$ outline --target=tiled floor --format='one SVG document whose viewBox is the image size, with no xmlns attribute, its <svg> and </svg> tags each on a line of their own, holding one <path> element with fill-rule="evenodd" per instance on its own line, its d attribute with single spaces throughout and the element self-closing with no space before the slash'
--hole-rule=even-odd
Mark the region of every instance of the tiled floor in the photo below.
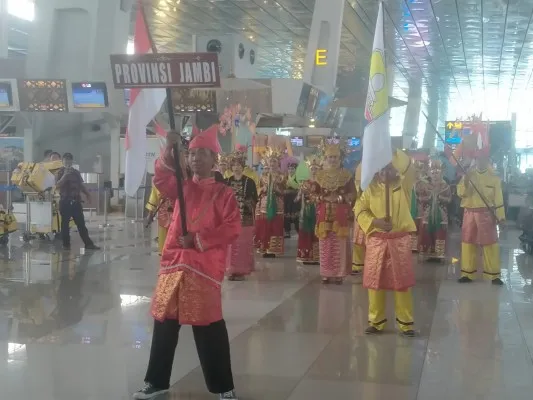
<svg viewBox="0 0 533 400">
<path fill-rule="evenodd" d="M 379 337 L 366 337 L 366 293 L 359 283 L 348 281 L 342 286 L 321 286 L 317 268 L 298 266 L 293 256 L 271 261 L 259 260 L 257 272 L 246 282 L 227 282 L 224 287 L 224 307 L 231 340 L 233 366 L 237 388 L 243 400 L 321 400 L 325 399 L 398 400 L 482 399 L 487 400 L 531 400 L 533 391 L 533 259 L 518 249 L 517 232 L 511 231 L 502 235 L 501 255 L 506 286 L 499 288 L 481 281 L 463 287 L 455 283 L 458 265 L 442 264 L 418 264 L 417 285 L 414 291 L 418 337 L 410 340 L 396 335 L 394 326 L 389 326 L 387 334 Z M 126 400 L 142 383 L 150 346 L 152 321 L 148 314 L 150 298 L 156 277 L 158 255 L 152 251 L 156 244 L 140 225 L 128 224 L 126 228 L 118 225 L 105 231 L 93 229 L 93 236 L 105 249 L 93 255 L 76 256 L 77 252 L 64 253 L 45 243 L 36 243 L 24 248 L 16 238 L 12 246 L 0 253 L 0 377 L 1 399 L 34 400 Z M 186 400 L 212 399 L 205 389 L 190 329 L 184 328 L 181 335 L 172 378 L 174 385 L 170 394 L 160 399 Z M 450 244 L 451 255 L 458 256 L 458 233 L 453 233 Z M 294 254 L 295 239 L 288 243 L 288 254 Z"/>
</svg>

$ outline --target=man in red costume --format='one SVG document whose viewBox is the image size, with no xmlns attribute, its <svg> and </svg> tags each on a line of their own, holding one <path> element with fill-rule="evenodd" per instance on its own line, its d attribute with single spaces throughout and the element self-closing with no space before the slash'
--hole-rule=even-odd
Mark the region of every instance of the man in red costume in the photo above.
<svg viewBox="0 0 533 400">
<path fill-rule="evenodd" d="M 221 287 L 225 271 L 229 245 L 238 238 L 241 230 L 241 218 L 238 205 L 232 190 L 222 182 L 217 182 L 212 171 L 221 148 L 217 139 L 217 127 L 213 126 L 204 132 L 200 132 L 190 141 L 188 161 L 194 177 L 184 180 L 183 189 L 186 206 L 187 234 L 182 231 L 175 173 L 175 162 L 171 146 L 177 139 L 175 134 L 169 134 L 167 147 L 164 153 L 156 162 L 153 182 L 164 197 L 174 201 L 174 213 L 161 259 L 161 265 L 151 309 L 155 322 L 149 363 L 145 379 L 145 387 L 134 395 L 134 399 L 149 399 L 168 391 L 176 346 L 181 325 L 192 325 L 198 354 L 208 390 L 219 395 L 221 399 L 236 400 L 231 367 L 229 341 L 226 325 L 222 316 Z M 181 158 L 182 170 L 185 170 L 185 160 Z"/>
</svg>

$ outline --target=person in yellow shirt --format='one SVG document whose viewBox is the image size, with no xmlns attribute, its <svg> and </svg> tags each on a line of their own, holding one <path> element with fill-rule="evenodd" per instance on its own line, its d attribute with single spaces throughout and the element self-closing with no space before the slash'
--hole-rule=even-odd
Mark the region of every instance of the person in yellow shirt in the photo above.
<svg viewBox="0 0 533 400">
<path fill-rule="evenodd" d="M 170 224 L 173 211 L 173 205 L 171 201 L 162 197 L 158 189 L 153 185 L 152 188 L 149 199 L 146 205 L 146 209 L 148 210 L 149 214 L 147 218 L 150 223 L 153 220 L 157 213 L 158 225 L 158 246 L 159 254 L 162 253 Z"/>
<path fill-rule="evenodd" d="M 377 334 L 384 330 L 386 322 L 386 291 L 393 291 L 395 295 L 396 320 L 403 335 L 410 337 L 415 336 L 413 314 L 412 288 L 415 282 L 411 250 L 411 235 L 416 229 L 410 210 L 412 191 L 415 179 L 415 171 L 410 159 L 403 151 L 396 150 L 392 163 L 380 171 L 355 204 L 354 211 L 357 222 L 366 234 L 366 251 L 363 274 L 363 286 L 368 289 L 369 301 L 369 326 L 364 333 Z M 387 219 L 386 204 L 386 181 L 389 185 L 389 203 L 390 217 Z"/>
<path fill-rule="evenodd" d="M 355 218 L 354 223 L 353 241 L 352 258 L 352 275 L 360 276 L 364 266 L 364 262 L 366 249 L 365 244 L 365 235 L 363 231 Z M 359 164 L 356 169 L 355 175 L 356 197 L 356 203 L 360 197 L 362 193 L 361 186 L 361 164 Z"/>
<path fill-rule="evenodd" d="M 482 149 L 476 157 L 476 167 L 465 175 L 457 186 L 457 193 L 461 200 L 461 206 L 464 210 L 462 230 L 461 269 L 461 277 L 458 283 L 471 283 L 475 276 L 477 263 L 477 251 L 479 245 L 482 249 L 484 269 L 484 276 L 492 281 L 496 285 L 503 285 L 500 275 L 501 270 L 498 241 L 497 226 L 503 224 L 505 220 L 505 213 L 500 179 L 489 167 L 489 157 Z M 473 185 L 481 192 L 481 196 L 476 190 Z M 492 208 L 487 209 L 486 203 Z"/>
</svg>

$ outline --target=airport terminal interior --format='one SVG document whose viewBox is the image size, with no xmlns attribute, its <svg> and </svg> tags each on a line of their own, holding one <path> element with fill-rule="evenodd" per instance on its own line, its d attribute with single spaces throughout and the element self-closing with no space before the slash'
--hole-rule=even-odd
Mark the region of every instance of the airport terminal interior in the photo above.
<svg viewBox="0 0 533 400">
<path fill-rule="evenodd" d="M 0 399 L 35 400 L 217 400 L 531 400 L 533 396 L 533 123 L 533 0 L 0 0 Z M 182 324 L 173 361 L 171 350 L 177 335 Z"/>
</svg>

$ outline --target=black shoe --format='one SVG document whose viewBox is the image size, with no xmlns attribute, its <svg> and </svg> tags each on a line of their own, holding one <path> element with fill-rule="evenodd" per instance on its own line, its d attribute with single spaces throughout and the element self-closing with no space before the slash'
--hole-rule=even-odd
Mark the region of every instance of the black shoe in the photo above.
<svg viewBox="0 0 533 400">
<path fill-rule="evenodd" d="M 406 331 L 402 331 L 402 335 L 406 337 L 410 337 L 411 338 L 416 336 L 416 332 L 413 330 L 408 330 Z"/>
<path fill-rule="evenodd" d="M 95 245 L 96 244 L 92 244 L 85 246 L 85 250 L 98 250 L 102 249 L 100 247 Z"/>
<path fill-rule="evenodd" d="M 63 244 L 63 250 L 67 251 L 71 250 L 71 245 L 69 244 L 67 245 Z"/>
<path fill-rule="evenodd" d="M 473 281 L 469 277 L 465 276 L 464 276 L 459 279 L 458 278 L 458 283 L 472 283 Z"/>
<path fill-rule="evenodd" d="M 365 331 L 365 334 L 370 335 L 377 335 L 382 333 L 382 331 L 373 326 L 369 326 Z"/>
<path fill-rule="evenodd" d="M 504 282 L 499 278 L 495 278 L 497 279 L 493 279 L 491 283 L 494 285 L 499 286 L 503 286 L 504 284 Z"/>
<path fill-rule="evenodd" d="M 263 253 L 263 258 L 276 258 L 276 255 L 274 254 L 269 253 L 265 253 L 264 255 Z"/>
<path fill-rule="evenodd" d="M 168 392 L 168 389 L 160 389 L 153 387 L 150 383 L 146 383 L 144 387 L 140 390 L 137 392 L 133 394 L 133 399 L 140 400 L 146 400 L 151 399 L 157 396 Z"/>
</svg>

